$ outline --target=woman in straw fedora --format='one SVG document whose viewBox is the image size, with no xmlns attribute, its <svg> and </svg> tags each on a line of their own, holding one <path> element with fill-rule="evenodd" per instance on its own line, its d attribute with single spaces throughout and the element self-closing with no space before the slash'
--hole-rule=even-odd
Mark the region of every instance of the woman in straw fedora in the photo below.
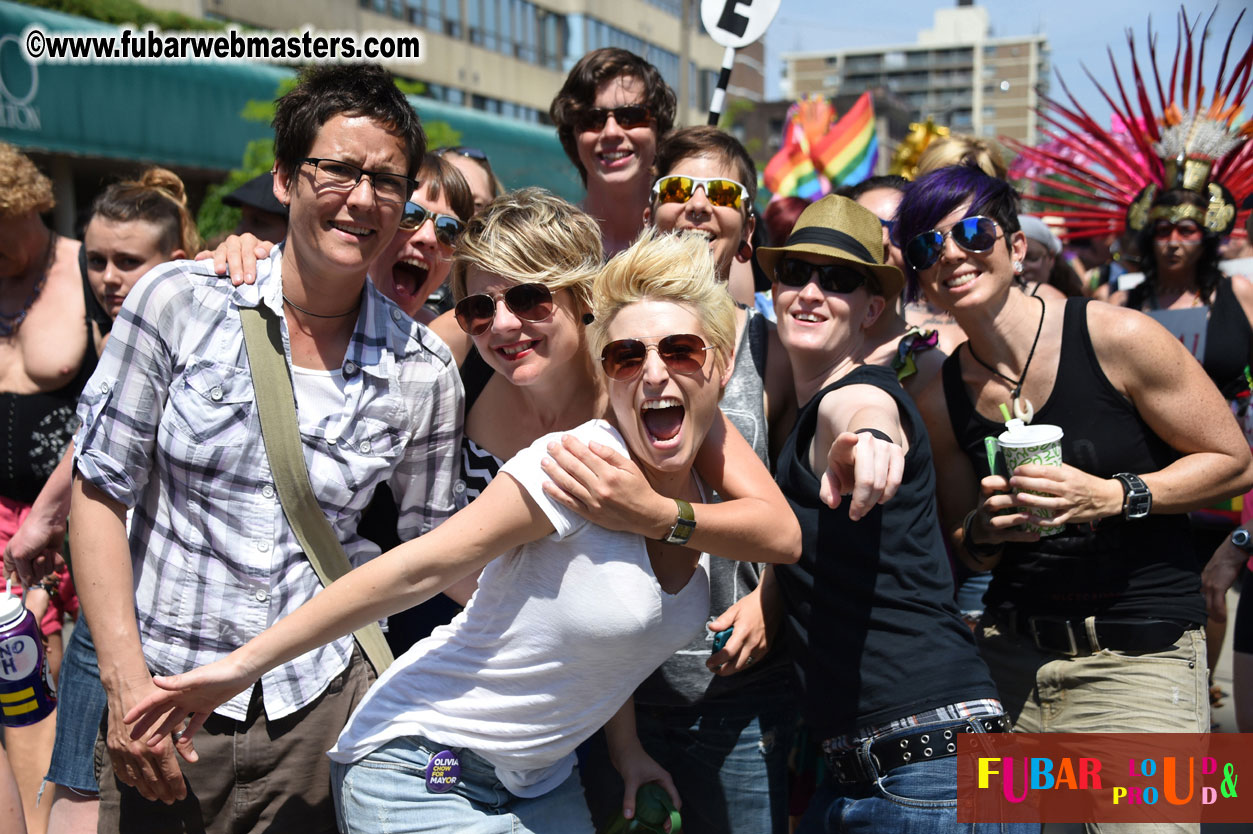
<svg viewBox="0 0 1253 834">
<path fill-rule="evenodd" d="M 785 605 L 807 723 L 822 747 L 829 771 L 802 822 L 800 831 L 950 830 L 956 826 L 956 733 L 1002 731 L 1006 726 L 993 683 L 954 604 L 952 579 L 937 519 L 930 445 L 920 415 L 890 369 L 862 362 L 867 332 L 904 284 L 900 270 L 886 263 L 879 220 L 849 198 L 830 196 L 806 208 L 784 246 L 759 249 L 760 264 L 772 280 L 778 331 L 792 366 L 801 411 L 777 462 L 777 480 L 802 525 L 803 547 L 800 563 L 774 568 Z M 870 473 L 873 487 L 852 489 L 854 475 Z"/>
</svg>

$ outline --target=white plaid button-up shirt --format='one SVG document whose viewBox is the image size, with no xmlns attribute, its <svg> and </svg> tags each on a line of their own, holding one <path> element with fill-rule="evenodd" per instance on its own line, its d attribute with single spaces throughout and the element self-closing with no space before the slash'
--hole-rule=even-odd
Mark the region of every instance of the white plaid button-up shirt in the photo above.
<svg viewBox="0 0 1253 834">
<path fill-rule="evenodd" d="M 129 294 L 98 366 L 80 399 L 75 464 L 83 478 L 135 513 L 129 530 L 139 630 L 148 667 L 160 674 L 179 673 L 219 659 L 310 599 L 322 587 L 283 514 L 273 482 L 257 415 L 238 308 L 265 304 L 282 316 L 281 248 L 258 265 L 256 285 L 236 288 L 212 273 L 211 261 L 166 263 L 145 276 Z M 367 281 L 362 307 L 342 367 L 346 383 L 344 412 L 320 416 L 316 432 L 300 431 L 313 490 L 354 566 L 377 556 L 378 547 L 356 534 L 357 523 L 378 484 L 387 481 L 397 502 L 402 540 L 427 532 L 455 511 L 453 488 L 462 416 L 462 388 L 454 361 L 443 343 L 400 311 Z M 354 641 L 347 636 L 266 673 L 261 680 L 266 714 L 276 720 L 311 702 L 347 667 Z M 246 691 L 216 710 L 229 718 L 244 719 L 249 695 Z M 290 345 L 285 317 L 282 336 L 290 365 Z"/>
</svg>

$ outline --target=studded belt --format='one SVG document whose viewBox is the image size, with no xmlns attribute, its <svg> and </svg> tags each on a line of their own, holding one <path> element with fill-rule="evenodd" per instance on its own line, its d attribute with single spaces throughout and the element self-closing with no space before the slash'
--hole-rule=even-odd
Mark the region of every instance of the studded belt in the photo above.
<svg viewBox="0 0 1253 834">
<path fill-rule="evenodd" d="M 870 743 L 868 750 L 863 745 L 855 749 L 825 754 L 826 763 L 835 781 L 841 784 L 857 784 L 873 782 L 896 768 L 924 761 L 944 758 L 956 755 L 956 735 L 973 732 L 992 733 L 1010 732 L 1012 728 L 1008 717 L 1001 715 L 966 719 L 963 723 L 923 730 L 913 734 L 893 737 Z M 863 749 L 869 761 L 863 758 Z"/>
</svg>

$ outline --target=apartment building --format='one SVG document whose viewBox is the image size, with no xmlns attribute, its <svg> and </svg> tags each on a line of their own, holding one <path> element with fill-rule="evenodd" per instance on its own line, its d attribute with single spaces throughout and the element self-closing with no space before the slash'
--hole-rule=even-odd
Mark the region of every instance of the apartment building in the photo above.
<svg viewBox="0 0 1253 834">
<path fill-rule="evenodd" d="M 680 97 L 679 124 L 703 124 L 717 79 L 723 52 L 702 29 L 697 0 L 318 0 L 266 0 L 145 0 L 150 7 L 173 10 L 197 17 L 234 21 L 262 29 L 284 30 L 308 24 L 325 31 L 420 33 L 425 56 L 417 62 L 390 65 L 396 74 L 426 83 L 428 96 L 444 102 L 535 123 L 548 123 L 547 108 L 571 67 L 586 51 L 614 45 L 639 54 L 655 65 Z M 765 89 L 761 43 L 746 50 L 729 92 L 759 102 Z"/>
<path fill-rule="evenodd" d="M 936 9 L 933 28 L 921 31 L 915 44 L 865 47 L 834 51 L 783 54 L 786 97 L 793 99 L 818 92 L 830 97 L 855 95 L 869 89 L 881 88 L 892 92 L 908 109 L 914 122 L 930 116 L 956 131 L 992 138 L 1004 135 L 1033 145 L 1038 139 L 1037 90 L 1047 93 L 1049 73 L 1049 48 L 1045 34 L 1007 37 L 992 37 L 987 9 L 964 2 L 955 7 Z"/>
</svg>

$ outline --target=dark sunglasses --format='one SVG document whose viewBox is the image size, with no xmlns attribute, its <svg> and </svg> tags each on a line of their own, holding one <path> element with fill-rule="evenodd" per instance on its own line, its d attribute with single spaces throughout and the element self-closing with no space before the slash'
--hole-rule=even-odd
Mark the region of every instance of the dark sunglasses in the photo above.
<svg viewBox="0 0 1253 834">
<path fill-rule="evenodd" d="M 554 308 L 553 298 L 550 290 L 546 285 L 538 283 L 523 283 L 511 287 L 500 294 L 509 310 L 520 319 L 527 322 L 541 322 L 552 316 Z M 497 298 L 487 294 L 475 294 L 462 299 L 454 308 L 454 316 L 463 331 L 473 336 L 481 335 L 491 326 L 497 310 Z"/>
<path fill-rule="evenodd" d="M 448 153 L 452 153 L 475 160 L 484 162 L 488 160 L 486 153 L 482 150 L 478 148 L 466 146 L 456 146 L 440 148 L 435 151 L 436 154 L 442 156 Z"/>
<path fill-rule="evenodd" d="M 1172 223 L 1168 220 L 1158 220 L 1154 226 L 1153 233 L 1155 240 L 1168 240 L 1172 234 L 1177 233 L 1181 240 L 1199 240 L 1202 235 L 1202 230 L 1199 224 L 1192 220 L 1187 219 Z"/>
<path fill-rule="evenodd" d="M 909 241 L 904 250 L 905 261 L 916 271 L 921 271 L 929 268 L 938 260 L 943 250 L 945 239 L 951 236 L 956 244 L 967 252 L 977 254 L 989 251 L 993 246 L 998 236 L 998 224 L 992 219 L 985 216 L 971 216 L 958 221 L 948 232 L 942 233 L 935 229 L 919 234 Z"/>
<path fill-rule="evenodd" d="M 705 365 L 705 353 L 716 348 L 705 345 L 701 337 L 693 334 L 680 334 L 663 337 L 654 346 L 637 339 L 622 339 L 611 342 L 602 350 L 601 361 L 602 367 L 609 378 L 620 381 L 630 381 L 642 372 L 648 350 L 654 349 L 671 372 L 687 375 L 697 375 Z"/>
<path fill-rule="evenodd" d="M 682 175 L 667 175 L 658 179 L 653 188 L 654 199 L 662 203 L 685 203 L 692 199 L 698 186 L 703 187 L 707 198 L 710 203 L 719 207 L 740 208 L 746 198 L 747 190 L 740 182 L 726 178 L 705 178 Z"/>
<path fill-rule="evenodd" d="M 867 276 L 853 268 L 843 264 L 827 264 L 819 265 L 793 258 L 785 258 L 776 266 L 775 277 L 781 284 L 791 287 L 803 287 L 809 283 L 812 275 L 816 274 L 822 291 L 835 293 L 850 293 L 867 283 Z"/>
<path fill-rule="evenodd" d="M 650 109 L 641 105 L 629 105 L 612 108 L 593 107 L 581 112 L 577 117 L 577 126 L 581 131 L 602 130 L 605 126 L 609 115 L 613 116 L 618 126 L 624 129 L 629 129 L 647 126 L 651 124 L 652 116 Z"/>
<path fill-rule="evenodd" d="M 406 201 L 399 227 L 401 231 L 410 232 L 417 231 L 428 219 L 432 222 L 436 238 L 439 242 L 447 246 L 453 246 L 464 229 L 464 224 L 456 217 L 432 212 L 423 206 L 413 201 Z"/>
</svg>

